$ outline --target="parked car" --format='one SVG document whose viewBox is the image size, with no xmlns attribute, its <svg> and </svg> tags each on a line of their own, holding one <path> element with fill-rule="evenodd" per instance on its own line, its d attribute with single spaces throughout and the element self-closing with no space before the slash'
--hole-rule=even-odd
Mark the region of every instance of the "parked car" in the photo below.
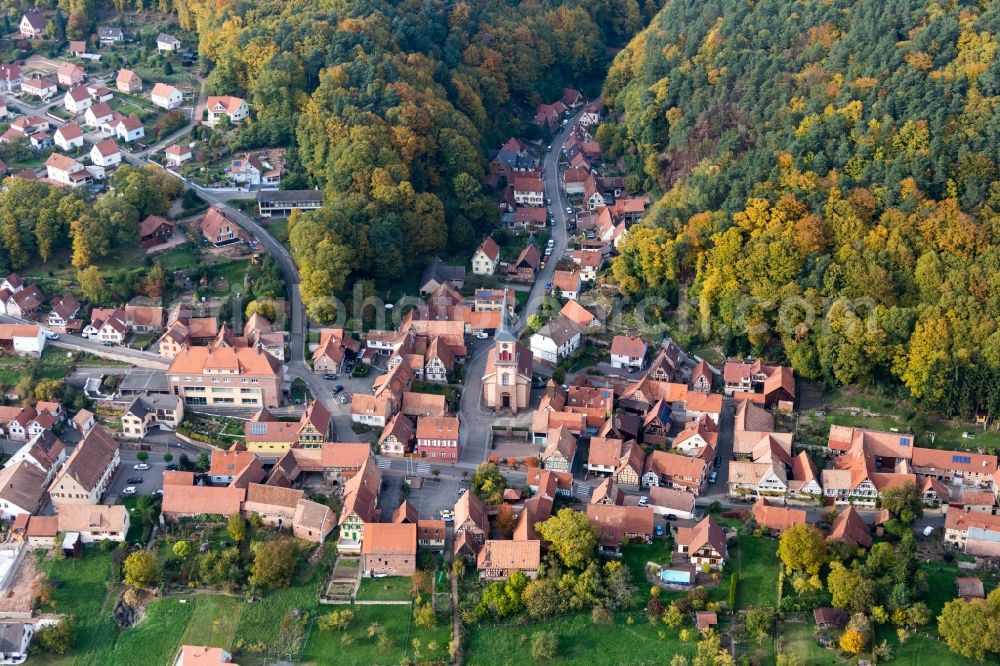
<svg viewBox="0 0 1000 666">
<path fill-rule="evenodd" d="M 51 331 L 47 331 L 45 334 L 46 339 L 51 340 L 57 340 L 60 338 L 59 334 Z"/>
<path fill-rule="evenodd" d="M 489 335 L 485 331 L 481 331 L 476 333 L 476 338 L 479 339 L 488 339 Z"/>
<path fill-rule="evenodd" d="M 101 344 L 106 347 L 112 347 L 116 346 L 114 342 L 110 341 L 105 341 Z"/>
<path fill-rule="evenodd" d="M 138 463 L 133 466 L 133 470 L 140 471 L 146 471 L 150 469 L 150 468 L 149 464 L 145 463 Z"/>
<path fill-rule="evenodd" d="M 648 506 L 648 502 L 649 500 L 648 496 L 641 496 L 638 501 L 638 506 L 643 507 L 644 507 Z"/>
<path fill-rule="evenodd" d="M 450 510 L 442 509 L 439 514 L 441 519 L 445 522 L 454 522 L 454 512 Z"/>
<path fill-rule="evenodd" d="M 158 489 L 151 493 L 155 496 L 161 496 L 163 495 L 163 491 L 162 489 Z"/>
<path fill-rule="evenodd" d="M 716 471 L 712 471 L 709 476 L 708 478 L 708 482 L 709 484 L 713 484 L 717 481 L 718 475 Z"/>
<path fill-rule="evenodd" d="M 342 404 L 347 404 L 348 400 L 347 396 L 343 395 L 339 395 L 339 402 Z"/>
<path fill-rule="evenodd" d="M 127 479 L 127 483 L 131 485 L 140 485 L 144 482 L 142 477 L 132 477 Z"/>
<path fill-rule="evenodd" d="M 137 494 L 137 489 L 133 486 L 127 486 L 123 491 L 123 495 L 133 495 Z"/>
<path fill-rule="evenodd" d="M 328 373 L 324 374 L 323 378 L 327 380 L 336 380 L 338 379 L 338 375 L 334 373 Z"/>
<path fill-rule="evenodd" d="M 180 466 L 176 464 L 170 464 L 165 467 L 166 471 L 178 471 L 180 470 Z"/>
<path fill-rule="evenodd" d="M 553 146 L 549 145 L 547 147 L 547 152 L 551 152 L 552 151 L 552 147 Z"/>
<path fill-rule="evenodd" d="M 344 389 L 343 385 L 338 385 L 334 386 L 331 390 L 332 394 L 337 394 L 343 391 Z"/>
<path fill-rule="evenodd" d="M 658 523 L 655 527 L 655 536 L 660 537 L 664 536 L 664 530 L 663 525 L 659 524 Z"/>
<path fill-rule="evenodd" d="M 717 468 L 721 466 L 721 456 L 717 455 L 715 455 L 713 463 L 715 468 Z"/>
<path fill-rule="evenodd" d="M 568 207 L 570 206 L 566 207 L 566 214 L 568 215 L 572 215 L 573 211 L 572 207 Z"/>
</svg>

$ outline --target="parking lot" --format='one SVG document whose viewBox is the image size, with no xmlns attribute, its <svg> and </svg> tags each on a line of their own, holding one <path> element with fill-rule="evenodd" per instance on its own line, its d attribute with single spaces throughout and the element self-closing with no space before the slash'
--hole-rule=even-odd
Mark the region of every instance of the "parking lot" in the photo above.
<svg viewBox="0 0 1000 666">
<path fill-rule="evenodd" d="M 468 482 L 453 478 L 427 476 L 414 478 L 408 497 L 409 502 L 415 507 L 421 517 L 427 519 L 439 519 L 441 510 L 453 510 L 461 488 L 468 488 Z M 386 474 L 383 478 L 385 489 L 382 494 L 380 504 L 382 508 L 381 520 L 386 523 L 392 520 L 392 514 L 402 501 L 402 487 L 405 476 Z"/>
<path fill-rule="evenodd" d="M 137 495 L 149 495 L 163 487 L 163 473 L 169 463 L 163 462 L 163 453 L 150 453 L 149 459 L 145 462 L 150 466 L 148 470 L 140 471 L 133 468 L 138 462 L 135 451 L 121 451 L 122 462 L 113 479 L 108 492 L 108 501 L 112 503 L 122 496 L 125 488 L 131 485 L 136 487 Z M 129 478 L 141 478 L 143 482 L 136 484 L 128 483 Z"/>
</svg>

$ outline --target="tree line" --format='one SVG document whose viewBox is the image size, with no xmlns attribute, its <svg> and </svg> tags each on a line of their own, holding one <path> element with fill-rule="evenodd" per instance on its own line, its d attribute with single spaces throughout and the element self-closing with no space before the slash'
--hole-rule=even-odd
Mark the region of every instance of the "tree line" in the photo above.
<svg viewBox="0 0 1000 666">
<path fill-rule="evenodd" d="M 871 0 L 800 5 L 771 0 L 759 2 L 674 0 L 614 59 L 603 90 L 611 118 L 596 134 L 611 159 L 623 158 L 646 189 L 659 197 L 641 226 L 628 235 L 613 266 L 613 278 L 629 295 L 656 294 L 676 299 L 682 285 L 700 325 L 698 337 L 722 342 L 727 352 L 754 352 L 790 362 L 800 375 L 834 384 L 901 384 L 911 396 L 949 413 L 996 412 L 1000 398 L 1000 350 L 998 285 L 1000 185 L 994 148 L 1000 139 L 1000 60 L 996 56 L 1000 9 L 996 4 L 942 8 L 935 3 Z"/>
</svg>

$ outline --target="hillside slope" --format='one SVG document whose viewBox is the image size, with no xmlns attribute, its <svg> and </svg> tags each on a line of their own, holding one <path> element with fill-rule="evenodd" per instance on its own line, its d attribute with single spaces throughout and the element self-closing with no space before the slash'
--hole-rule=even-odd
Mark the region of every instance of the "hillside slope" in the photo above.
<svg viewBox="0 0 1000 666">
<path fill-rule="evenodd" d="M 670 0 L 649 26 L 615 59 L 603 91 L 616 122 L 601 127 L 598 137 L 604 147 L 632 167 L 649 191 L 663 194 L 645 222 L 631 234 L 612 270 L 627 293 L 672 292 L 683 283 L 701 319 L 701 337 L 723 340 L 729 351 L 744 349 L 787 357 L 801 374 L 840 383 L 901 380 L 913 396 L 950 412 L 1000 406 L 997 373 L 1000 363 L 1000 223 L 996 155 L 1000 140 L 1000 67 L 995 36 L 1000 30 L 1000 4 L 959 1 L 953 9 L 922 0 L 840 0 L 792 3 L 781 0 Z"/>
</svg>

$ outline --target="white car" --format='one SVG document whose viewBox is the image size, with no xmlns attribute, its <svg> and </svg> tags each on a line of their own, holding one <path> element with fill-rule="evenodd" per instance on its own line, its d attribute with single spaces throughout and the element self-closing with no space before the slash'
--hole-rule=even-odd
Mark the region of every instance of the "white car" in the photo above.
<svg viewBox="0 0 1000 666">
<path fill-rule="evenodd" d="M 488 339 L 489 335 L 485 331 L 481 331 L 476 333 L 476 338 L 479 339 Z"/>
<path fill-rule="evenodd" d="M 649 500 L 648 496 L 641 496 L 638 501 L 638 506 L 643 507 L 649 506 L 648 505 L 648 500 Z"/>
<path fill-rule="evenodd" d="M 59 334 L 51 331 L 47 331 L 45 334 L 46 339 L 51 340 L 59 340 L 60 337 Z"/>
<path fill-rule="evenodd" d="M 150 466 L 146 463 L 138 463 L 133 466 L 134 471 L 135 470 L 140 471 L 145 471 L 150 469 Z"/>
<path fill-rule="evenodd" d="M 450 510 L 440 510 L 440 518 L 445 522 L 454 522 L 454 512 Z"/>
<path fill-rule="evenodd" d="M 549 239 L 547 242 L 547 246 L 550 247 L 554 246 L 555 242 L 554 239 Z"/>
<path fill-rule="evenodd" d="M 553 248 L 551 247 L 547 247 L 544 253 L 544 257 L 549 257 L 552 253 L 553 252 Z"/>
<path fill-rule="evenodd" d="M 135 486 L 129 486 L 124 489 L 122 494 L 125 495 L 134 495 L 138 492 Z"/>
<path fill-rule="evenodd" d="M 572 207 L 568 207 L 566 208 L 566 212 L 568 215 L 572 215 L 573 211 Z"/>
</svg>

